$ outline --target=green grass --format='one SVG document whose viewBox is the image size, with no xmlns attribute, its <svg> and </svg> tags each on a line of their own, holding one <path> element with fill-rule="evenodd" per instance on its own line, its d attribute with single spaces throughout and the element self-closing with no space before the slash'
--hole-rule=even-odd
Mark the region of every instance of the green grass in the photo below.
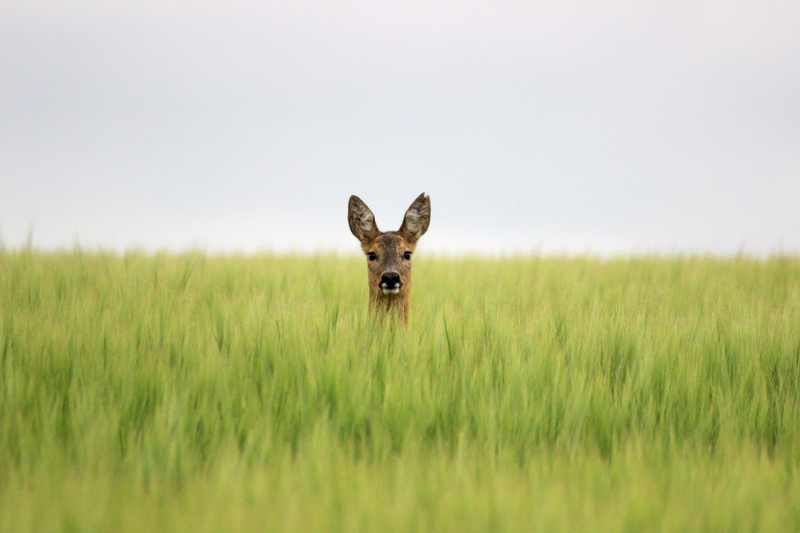
<svg viewBox="0 0 800 533">
<path fill-rule="evenodd" d="M 661 257 L 603 260 L 592 258 L 415 258 L 410 328 L 386 328 L 367 320 L 366 268 L 362 258 L 334 256 L 224 256 L 3 250 L 0 263 L 0 531 L 192 531 L 800 531 L 800 258 Z"/>
</svg>

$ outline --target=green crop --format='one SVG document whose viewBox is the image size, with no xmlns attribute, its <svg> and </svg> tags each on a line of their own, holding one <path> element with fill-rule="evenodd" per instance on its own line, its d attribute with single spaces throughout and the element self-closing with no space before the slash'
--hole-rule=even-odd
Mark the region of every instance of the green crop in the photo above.
<svg viewBox="0 0 800 533">
<path fill-rule="evenodd" d="M 409 328 L 377 323 L 368 316 L 365 260 L 348 256 L 162 254 L 0 250 L 0 532 L 67 531 L 321 531 L 582 531 L 800 531 L 800 258 L 645 257 L 608 259 L 585 257 L 452 258 L 415 256 Z"/>
</svg>

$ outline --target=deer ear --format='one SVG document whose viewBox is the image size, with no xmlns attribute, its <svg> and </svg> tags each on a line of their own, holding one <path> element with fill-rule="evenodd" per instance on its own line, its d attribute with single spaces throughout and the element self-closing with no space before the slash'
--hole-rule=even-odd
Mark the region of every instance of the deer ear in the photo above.
<svg viewBox="0 0 800 533">
<path fill-rule="evenodd" d="M 406 212 L 399 232 L 407 240 L 414 242 L 420 238 L 427 230 L 429 226 L 431 210 L 430 203 L 430 198 L 423 192 L 411 205 Z"/>
<path fill-rule="evenodd" d="M 354 195 L 349 198 L 348 215 L 348 221 L 350 229 L 354 236 L 361 241 L 374 238 L 379 234 L 374 215 L 364 202 Z"/>
</svg>

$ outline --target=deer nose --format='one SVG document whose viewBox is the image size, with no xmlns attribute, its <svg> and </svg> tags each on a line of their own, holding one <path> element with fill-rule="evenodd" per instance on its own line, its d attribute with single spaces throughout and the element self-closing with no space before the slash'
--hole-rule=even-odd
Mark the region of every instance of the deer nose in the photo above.
<svg viewBox="0 0 800 533">
<path fill-rule="evenodd" d="M 380 285 L 382 289 L 387 290 L 398 289 L 402 287 L 402 282 L 399 274 L 395 272 L 387 272 L 382 275 L 381 281 Z"/>
</svg>

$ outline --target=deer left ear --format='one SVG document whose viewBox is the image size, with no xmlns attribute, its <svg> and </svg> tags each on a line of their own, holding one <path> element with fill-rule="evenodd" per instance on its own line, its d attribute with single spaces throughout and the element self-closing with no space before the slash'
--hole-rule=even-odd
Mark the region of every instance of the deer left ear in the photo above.
<svg viewBox="0 0 800 533">
<path fill-rule="evenodd" d="M 348 207 L 348 221 L 350 229 L 354 236 L 363 243 L 366 241 L 376 238 L 380 233 L 376 224 L 374 214 L 361 199 L 354 195 L 350 197 Z"/>
<path fill-rule="evenodd" d="M 411 205 L 406 212 L 401 226 L 399 232 L 406 240 L 414 242 L 424 235 L 429 226 L 431 210 L 430 203 L 430 198 L 423 192 Z"/>
</svg>

